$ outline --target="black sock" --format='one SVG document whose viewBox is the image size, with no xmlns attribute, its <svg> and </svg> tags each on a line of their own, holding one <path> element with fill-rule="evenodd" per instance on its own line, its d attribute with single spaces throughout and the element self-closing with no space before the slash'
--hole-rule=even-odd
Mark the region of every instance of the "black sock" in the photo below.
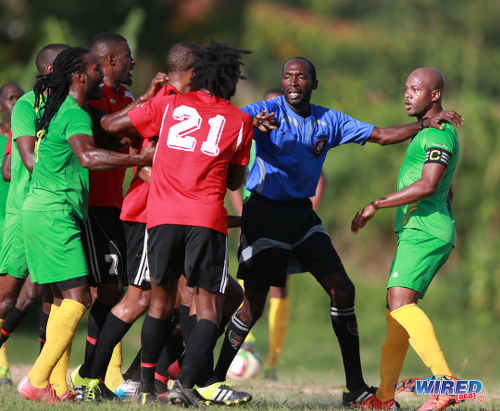
<svg viewBox="0 0 500 411">
<path fill-rule="evenodd" d="M 46 340 L 46 328 L 49 315 L 45 313 L 43 311 L 40 313 L 39 326 L 39 331 L 40 347 L 40 351 L 42 350 Z"/>
<path fill-rule="evenodd" d="M 95 349 L 100 331 L 106 319 L 107 314 L 111 311 L 112 306 L 104 305 L 98 300 L 96 300 L 93 305 L 89 313 L 88 320 L 88 332 L 85 353 L 85 359 L 79 371 L 80 376 L 89 378 L 91 376 L 92 368 L 92 362 L 94 357 Z"/>
<path fill-rule="evenodd" d="M 196 325 L 196 315 L 189 316 L 190 307 L 182 305 L 179 308 L 179 321 L 181 328 L 182 335 L 184 340 L 184 344 L 186 345 L 190 335 L 193 329 Z"/>
<path fill-rule="evenodd" d="M 209 365 L 210 358 L 213 354 L 213 350 L 219 335 L 219 328 L 214 322 L 203 319 L 198 322 L 191 332 L 185 353 L 182 367 L 178 378 L 184 387 L 188 388 L 192 388 L 199 378 L 202 372 L 206 372 L 206 369 Z"/>
<path fill-rule="evenodd" d="M 114 349 L 117 343 L 122 340 L 122 339 L 130 328 L 132 324 L 123 321 L 117 317 L 110 311 L 106 318 L 106 320 L 99 335 L 99 339 L 94 353 L 94 357 L 92 362 L 91 375 L 92 378 L 97 378 L 104 379 L 106 371 Z"/>
<path fill-rule="evenodd" d="M 215 376 L 218 381 L 225 381 L 227 372 L 233 360 L 244 341 L 250 330 L 250 326 L 246 324 L 239 318 L 238 313 L 235 313 L 231 318 L 224 337 L 224 340 L 219 357 L 215 370 Z"/>
<path fill-rule="evenodd" d="M 20 323 L 24 317 L 26 311 L 21 311 L 14 307 L 8 311 L 5 318 L 2 328 L 0 330 L 0 347 L 8 339 L 10 335 L 17 327 Z"/>
<path fill-rule="evenodd" d="M 169 377 L 168 369 L 170 365 L 175 361 L 180 358 L 184 350 L 183 336 L 169 335 L 159 357 L 156 369 L 156 372 L 162 376 Z"/>
<path fill-rule="evenodd" d="M 337 308 L 332 306 L 330 311 L 333 329 L 338 339 L 342 355 L 346 379 L 346 385 L 349 390 L 354 390 L 367 386 L 363 378 L 360 360 L 359 343 L 359 339 L 357 327 L 357 322 L 355 314 L 354 307 L 343 309 Z"/>
<path fill-rule="evenodd" d="M 124 380 L 128 380 L 139 381 L 140 383 L 140 372 L 141 368 L 140 366 L 142 350 L 141 347 L 127 370 L 123 375 Z"/>
<path fill-rule="evenodd" d="M 141 361 L 141 392 L 154 393 L 154 375 L 155 369 L 160 353 L 173 326 L 173 323 L 170 318 L 164 319 L 159 319 L 146 315 L 142 328 L 141 339 L 142 352 Z"/>
</svg>

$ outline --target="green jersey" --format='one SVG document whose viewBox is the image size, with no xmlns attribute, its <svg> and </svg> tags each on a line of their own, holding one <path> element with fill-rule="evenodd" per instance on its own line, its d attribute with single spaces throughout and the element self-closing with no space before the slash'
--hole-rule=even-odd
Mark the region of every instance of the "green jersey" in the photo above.
<svg viewBox="0 0 500 411">
<path fill-rule="evenodd" d="M 252 141 L 252 144 L 250 153 L 249 162 L 247 167 L 249 172 L 252 167 L 255 160 L 256 153 L 255 142 L 256 141 Z M 247 190 L 245 184 L 243 187 L 242 194 L 243 200 L 244 200 L 250 196 L 251 192 Z"/>
<path fill-rule="evenodd" d="M 33 170 L 30 190 L 23 208 L 31 211 L 70 210 L 78 218 L 82 220 L 86 219 L 88 202 L 89 178 L 88 170 L 81 166 L 68 141 L 72 136 L 80 134 L 92 135 L 92 126 L 90 117 L 71 96 L 67 96 L 50 123 L 47 134 L 42 138 L 38 147 L 35 151 L 35 161 Z"/>
<path fill-rule="evenodd" d="M 11 168 L 11 179 L 6 206 L 6 211 L 12 213 L 18 213 L 21 211 L 29 186 L 31 175 L 23 163 L 15 141 L 18 137 L 25 136 L 31 136 L 35 137 L 36 131 L 36 114 L 34 107 L 35 96 L 32 90 L 21 97 L 14 106 L 11 117 L 12 141 Z"/>
<path fill-rule="evenodd" d="M 410 228 L 424 231 L 444 241 L 454 245 L 456 241 L 456 234 L 454 218 L 452 212 L 449 196 L 453 175 L 458 161 L 459 151 L 458 135 L 452 124 L 444 123 L 443 130 L 428 128 L 421 131 L 415 136 L 409 145 L 398 176 L 397 191 L 401 190 L 411 185 L 421 178 L 424 164 L 430 162 L 440 163 L 446 166 L 445 172 L 435 193 L 430 196 L 409 204 L 399 206 L 396 213 L 395 232 L 399 232 L 404 228 Z"/>
</svg>

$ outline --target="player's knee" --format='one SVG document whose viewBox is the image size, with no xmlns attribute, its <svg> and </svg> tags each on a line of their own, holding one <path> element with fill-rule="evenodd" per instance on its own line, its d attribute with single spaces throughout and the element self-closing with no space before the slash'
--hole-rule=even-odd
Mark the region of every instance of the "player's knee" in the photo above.
<svg viewBox="0 0 500 411">
<path fill-rule="evenodd" d="M 9 294 L 4 295 L 1 301 L 0 302 L 0 318 L 4 318 L 8 311 L 14 307 L 17 299 L 15 294 L 13 294 L 9 293 Z"/>
</svg>

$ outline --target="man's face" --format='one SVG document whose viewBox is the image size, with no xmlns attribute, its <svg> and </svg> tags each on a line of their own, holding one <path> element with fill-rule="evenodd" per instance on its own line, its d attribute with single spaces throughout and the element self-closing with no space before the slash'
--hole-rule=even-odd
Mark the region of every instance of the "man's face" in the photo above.
<svg viewBox="0 0 500 411">
<path fill-rule="evenodd" d="M 86 63 L 86 67 L 87 85 L 86 95 L 88 100 L 99 99 L 101 96 L 101 91 L 100 87 L 99 87 L 103 80 L 103 74 L 101 70 L 100 66 L 96 58 L 90 53 L 83 56 Z"/>
<path fill-rule="evenodd" d="M 132 57 L 130 48 L 127 42 L 121 42 L 116 48 L 114 54 L 115 60 L 115 64 L 113 67 L 113 71 L 116 76 L 116 78 L 121 84 L 130 85 L 132 84 L 132 71 L 135 65 L 135 61 Z"/>
<path fill-rule="evenodd" d="M 288 104 L 292 107 L 299 107 L 309 103 L 312 91 L 316 86 L 316 82 L 311 77 L 307 69 L 307 64 L 300 60 L 293 60 L 285 65 L 281 78 L 281 85 L 284 97 Z"/>
<path fill-rule="evenodd" d="M 0 111 L 6 115 L 10 115 L 12 111 L 13 107 L 16 102 L 21 96 L 23 92 L 17 85 L 13 84 L 5 87 L 0 97 Z"/>
<path fill-rule="evenodd" d="M 408 78 L 405 85 L 404 100 L 406 110 L 409 116 L 421 117 L 430 109 L 432 102 L 432 90 L 427 84 L 424 77 L 417 72 L 413 72 Z"/>
</svg>

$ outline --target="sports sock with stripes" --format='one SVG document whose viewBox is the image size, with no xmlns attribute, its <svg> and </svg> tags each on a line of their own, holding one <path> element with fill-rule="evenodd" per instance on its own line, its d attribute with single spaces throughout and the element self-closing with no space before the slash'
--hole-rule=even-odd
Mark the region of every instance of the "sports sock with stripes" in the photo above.
<svg viewBox="0 0 500 411">
<path fill-rule="evenodd" d="M 46 340 L 46 331 L 47 323 L 49 315 L 41 310 L 39 321 L 39 333 L 40 347 L 40 351 L 42 350 Z"/>
<path fill-rule="evenodd" d="M 215 375 L 218 381 L 225 381 L 227 372 L 233 360 L 244 341 L 250 330 L 249 325 L 245 324 L 239 317 L 237 312 L 232 317 L 226 330 L 222 347 L 215 370 Z"/>
<path fill-rule="evenodd" d="M 115 347 L 122 339 L 130 328 L 132 324 L 123 321 L 117 317 L 110 311 L 106 318 L 106 320 L 99 335 L 99 340 L 96 347 L 92 364 L 90 377 L 95 378 L 104 379 L 109 364 Z"/>
<path fill-rule="evenodd" d="M 363 378 L 360 360 L 359 343 L 357 324 L 354 307 L 348 308 L 339 308 L 330 306 L 330 314 L 333 328 L 339 342 L 345 371 L 347 388 L 351 391 L 365 387 L 366 384 Z"/>
<path fill-rule="evenodd" d="M 94 356 L 96 346 L 100 331 L 106 319 L 106 318 L 112 307 L 101 303 L 99 300 L 96 300 L 92 306 L 88 318 L 88 332 L 85 351 L 85 359 L 79 371 L 80 376 L 87 378 L 91 377 L 92 367 L 92 363 Z"/>
<path fill-rule="evenodd" d="M 206 319 L 200 319 L 192 331 L 187 345 L 181 370 L 178 378 L 184 387 L 191 389 L 201 376 L 206 373 L 208 367 L 212 367 L 213 361 L 213 352 L 219 333 L 219 327 L 213 322 Z M 212 356 L 212 361 L 209 360 Z"/>
<path fill-rule="evenodd" d="M 0 330 L 0 347 L 8 339 L 10 335 L 17 327 L 21 322 L 25 315 L 26 311 L 22 311 L 14 307 L 8 311 L 5 318 Z"/>
<path fill-rule="evenodd" d="M 154 376 L 155 368 L 159 358 L 162 349 L 165 344 L 167 337 L 170 333 L 173 326 L 172 318 L 159 319 L 146 315 L 143 325 L 141 335 L 142 356 L 141 357 L 141 392 L 150 393 L 154 393 Z"/>
</svg>

